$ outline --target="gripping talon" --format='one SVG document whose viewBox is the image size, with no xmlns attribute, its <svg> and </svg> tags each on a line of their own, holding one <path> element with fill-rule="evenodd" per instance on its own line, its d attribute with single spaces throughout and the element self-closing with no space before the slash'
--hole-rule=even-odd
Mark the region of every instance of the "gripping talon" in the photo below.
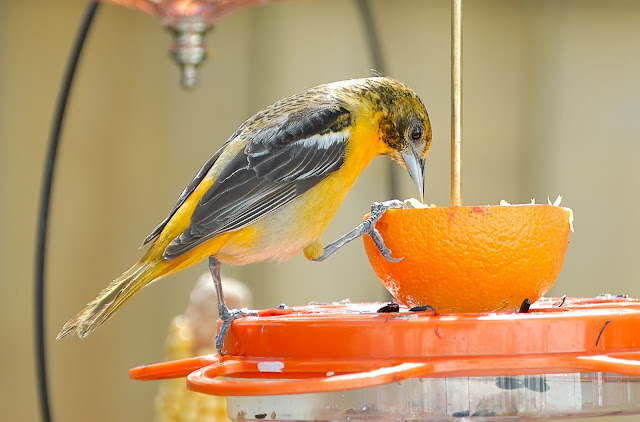
<svg viewBox="0 0 640 422">
<path fill-rule="evenodd" d="M 387 249 L 389 252 L 388 254 L 383 254 L 384 258 L 388 261 L 394 263 L 396 263 L 402 261 L 404 258 L 405 257 L 395 258 L 391 256 L 390 255 L 391 251 Z"/>
<path fill-rule="evenodd" d="M 222 348 L 224 344 L 224 340 L 231 326 L 231 323 L 236 319 L 246 316 L 256 316 L 258 315 L 257 311 L 249 310 L 245 308 L 241 309 L 233 309 L 229 310 L 225 304 L 224 308 L 219 309 L 219 316 L 222 321 L 221 327 L 219 332 L 215 340 L 215 345 L 218 352 L 222 357 L 224 355 Z"/>
<path fill-rule="evenodd" d="M 373 228 L 369 235 L 378 249 L 385 259 L 391 262 L 398 262 L 403 261 L 404 257 L 397 258 L 393 258 L 391 255 L 392 251 L 385 246 L 384 240 L 380 234 L 377 229 Z"/>
<path fill-rule="evenodd" d="M 382 202 L 376 202 L 372 203 L 371 208 L 371 215 L 367 220 L 371 222 L 374 227 L 375 224 L 387 210 L 392 209 L 404 209 L 404 202 L 396 199 L 392 200 Z"/>
<path fill-rule="evenodd" d="M 349 242 L 363 235 L 367 234 L 371 236 L 379 250 L 386 259 L 392 262 L 398 262 L 404 258 L 392 258 L 390 250 L 385 246 L 384 241 L 379 233 L 375 228 L 376 224 L 385 212 L 389 209 L 400 209 L 404 208 L 404 202 L 397 200 L 391 200 L 383 202 L 372 202 L 370 216 L 352 230 L 334 242 L 325 247 L 321 255 L 312 259 L 315 262 L 323 261 L 340 248 Z"/>
<path fill-rule="evenodd" d="M 401 262 L 405 257 L 395 258 L 391 256 L 392 251 L 385 245 L 384 240 L 378 231 L 375 227 L 378 221 L 387 210 L 392 209 L 403 209 L 405 206 L 404 202 L 396 199 L 383 202 L 374 202 L 371 207 L 371 212 L 370 217 L 365 221 L 368 221 L 371 228 L 368 233 L 374 242 L 376 246 L 385 259 L 391 262 Z"/>
</svg>

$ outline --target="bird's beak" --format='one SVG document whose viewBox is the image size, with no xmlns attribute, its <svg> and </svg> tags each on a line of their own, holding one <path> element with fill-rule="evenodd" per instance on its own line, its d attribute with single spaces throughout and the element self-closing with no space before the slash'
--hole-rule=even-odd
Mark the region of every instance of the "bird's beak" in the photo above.
<svg viewBox="0 0 640 422">
<path fill-rule="evenodd" d="M 420 158 L 416 152 L 413 151 L 408 153 L 404 152 L 400 152 L 406 165 L 409 173 L 412 179 L 416 185 L 418 189 L 420 196 L 421 202 L 424 202 L 424 168 L 425 160 L 424 158 Z"/>
</svg>

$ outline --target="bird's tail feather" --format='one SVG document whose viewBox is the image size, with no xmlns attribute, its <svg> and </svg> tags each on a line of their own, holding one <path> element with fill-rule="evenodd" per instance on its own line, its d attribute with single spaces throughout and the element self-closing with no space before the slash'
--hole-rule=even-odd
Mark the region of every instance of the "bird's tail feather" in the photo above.
<svg viewBox="0 0 640 422">
<path fill-rule="evenodd" d="M 150 263 L 143 260 L 137 263 L 127 271 L 108 285 L 94 300 L 87 304 L 85 308 L 67 322 L 63 327 L 57 337 L 59 339 L 75 333 L 81 338 L 86 336 L 103 323 L 110 318 L 112 314 L 116 311 L 143 287 L 163 275 L 163 266 L 156 263 Z"/>
</svg>

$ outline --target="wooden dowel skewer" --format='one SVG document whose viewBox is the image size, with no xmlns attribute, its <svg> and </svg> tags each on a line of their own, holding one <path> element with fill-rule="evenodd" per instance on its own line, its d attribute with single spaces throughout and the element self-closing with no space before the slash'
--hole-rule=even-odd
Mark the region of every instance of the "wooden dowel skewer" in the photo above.
<svg viewBox="0 0 640 422">
<path fill-rule="evenodd" d="M 451 115 L 451 206 L 462 206 L 462 0 L 451 0 Z"/>
</svg>

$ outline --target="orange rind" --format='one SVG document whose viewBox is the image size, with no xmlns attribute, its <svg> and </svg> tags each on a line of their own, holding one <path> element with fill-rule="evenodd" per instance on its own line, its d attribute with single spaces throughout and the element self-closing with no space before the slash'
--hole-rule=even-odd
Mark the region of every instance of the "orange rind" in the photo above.
<svg viewBox="0 0 640 422">
<path fill-rule="evenodd" d="M 382 256 L 369 236 L 363 236 L 365 249 L 372 267 L 388 291 L 398 300 L 409 307 L 429 305 L 438 313 L 473 312 L 512 312 L 518 310 L 525 299 L 535 302 L 551 288 L 560 273 L 572 228 L 573 213 L 569 208 L 560 207 L 558 199 L 554 204 L 535 204 L 511 205 L 504 202 L 497 206 L 429 207 L 386 211 L 376 226 L 394 258 L 404 257 L 400 262 L 390 262 Z M 407 201 L 408 206 L 415 206 L 415 202 Z"/>
</svg>

